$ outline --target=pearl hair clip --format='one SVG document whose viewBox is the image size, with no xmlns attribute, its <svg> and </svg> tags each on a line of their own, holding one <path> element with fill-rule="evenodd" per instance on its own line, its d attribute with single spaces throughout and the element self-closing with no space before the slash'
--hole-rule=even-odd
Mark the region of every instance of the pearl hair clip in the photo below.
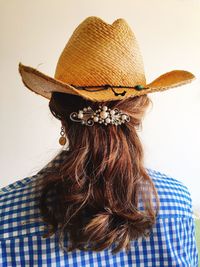
<svg viewBox="0 0 200 267">
<path fill-rule="evenodd" d="M 130 116 L 121 112 L 119 109 L 115 108 L 112 110 L 106 106 L 100 106 L 98 107 L 100 108 L 95 111 L 94 112 L 90 106 L 86 107 L 81 110 L 79 110 L 78 114 L 77 112 L 73 112 L 70 114 L 70 118 L 72 121 L 79 122 L 88 126 L 93 126 L 94 124 L 94 122 L 100 123 L 101 124 L 102 123 L 106 125 L 111 124 L 119 125 L 123 123 L 131 121 L 130 120 Z"/>
</svg>

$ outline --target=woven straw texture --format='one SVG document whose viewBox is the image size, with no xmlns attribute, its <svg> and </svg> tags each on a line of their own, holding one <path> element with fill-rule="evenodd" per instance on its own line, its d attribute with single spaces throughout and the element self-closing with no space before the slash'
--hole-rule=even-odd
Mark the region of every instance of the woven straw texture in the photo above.
<svg viewBox="0 0 200 267">
<path fill-rule="evenodd" d="M 125 19 L 121 18 L 115 20 L 112 24 L 108 24 L 99 17 L 92 16 L 87 18 L 79 24 L 65 46 L 57 62 L 54 79 L 31 67 L 19 63 L 19 69 L 24 85 L 34 92 L 49 99 L 51 98 L 51 92 L 56 91 L 70 94 L 79 95 L 87 99 L 94 101 L 102 101 L 117 100 L 158 91 L 161 91 L 179 86 L 191 82 L 195 77 L 192 73 L 182 70 L 174 70 L 166 73 L 160 76 L 152 82 L 148 84 L 146 82 L 143 61 L 137 41 L 134 34 Z M 76 86 L 93 86 L 92 91 L 88 88 L 85 90 L 76 88 Z M 113 86 L 102 90 L 96 86 L 104 85 L 107 84 Z M 133 87 L 140 84 L 145 89 L 137 90 Z M 122 88 L 114 88 L 114 86 L 120 86 Z M 132 88 L 122 87 L 127 86 Z M 125 94 L 121 95 L 122 91 Z"/>
</svg>

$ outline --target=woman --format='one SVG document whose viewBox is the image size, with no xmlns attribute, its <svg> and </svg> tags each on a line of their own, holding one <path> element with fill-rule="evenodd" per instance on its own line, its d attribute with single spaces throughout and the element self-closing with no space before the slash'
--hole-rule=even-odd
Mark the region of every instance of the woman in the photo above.
<svg viewBox="0 0 200 267">
<path fill-rule="evenodd" d="M 15 265 L 27 266 L 198 266 L 198 258 L 195 237 L 191 197 L 186 186 L 174 178 L 154 170 L 145 168 L 143 160 L 143 149 L 137 133 L 150 102 L 147 93 L 164 90 L 190 82 L 194 79 L 194 74 L 181 70 L 176 70 L 163 74 L 151 83 L 146 83 L 142 59 L 134 34 L 124 19 L 118 19 L 111 25 L 94 16 L 87 18 L 77 27 L 64 49 L 58 61 L 54 79 L 32 68 L 19 64 L 19 70 L 24 84 L 32 91 L 50 100 L 49 107 L 53 115 L 62 122 L 60 144 L 65 146 L 53 160 L 34 176 L 28 177 L 2 189 L 2 208 L 1 259 L 2 266 Z"/>
</svg>

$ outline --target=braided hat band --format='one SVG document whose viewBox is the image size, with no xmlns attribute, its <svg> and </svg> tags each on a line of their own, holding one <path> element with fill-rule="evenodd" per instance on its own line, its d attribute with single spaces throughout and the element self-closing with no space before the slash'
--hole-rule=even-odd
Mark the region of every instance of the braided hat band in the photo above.
<svg viewBox="0 0 200 267">
<path fill-rule="evenodd" d="M 100 18 L 95 16 L 89 16 L 77 26 L 64 48 L 58 60 L 55 71 L 54 78 L 46 75 L 34 68 L 19 63 L 19 71 L 24 85 L 32 91 L 50 100 L 52 92 L 58 92 L 77 95 L 89 100 L 98 102 L 120 100 L 127 98 L 165 90 L 186 84 L 192 81 L 195 77 L 191 72 L 183 70 L 172 70 L 161 75 L 150 83 L 146 82 L 142 56 L 134 33 L 124 18 L 120 18 L 109 24 Z M 109 87 L 104 86 L 109 84 Z"/>
<path fill-rule="evenodd" d="M 131 88 L 139 91 L 143 89 L 148 89 L 148 87 L 145 87 L 141 85 L 131 86 L 121 86 L 123 85 L 115 86 L 107 84 L 98 86 L 77 86 L 70 84 L 73 86 L 77 89 L 81 90 L 85 90 L 91 92 L 95 92 L 99 91 L 106 90 L 109 88 L 113 91 L 115 96 L 120 96 L 118 95 L 124 96 L 126 93 L 126 91 L 124 91 L 120 93 L 114 92 L 116 91 L 112 88 L 124 88 L 122 89 L 128 88 L 130 89 Z M 97 88 L 95 89 L 91 90 L 93 89 L 90 88 Z M 101 89 L 98 89 L 99 88 Z"/>
</svg>

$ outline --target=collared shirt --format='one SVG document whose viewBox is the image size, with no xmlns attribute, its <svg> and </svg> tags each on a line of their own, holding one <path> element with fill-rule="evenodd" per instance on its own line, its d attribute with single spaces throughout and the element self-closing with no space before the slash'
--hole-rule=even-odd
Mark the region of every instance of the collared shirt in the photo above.
<svg viewBox="0 0 200 267">
<path fill-rule="evenodd" d="M 156 223 L 153 228 L 151 234 L 147 237 L 131 241 L 131 248 L 127 254 L 124 249 L 114 255 L 111 252 L 112 247 L 99 252 L 77 250 L 70 252 L 66 252 L 59 248 L 58 241 L 58 236 L 55 234 L 47 238 L 43 238 L 44 228 L 44 224 L 40 219 L 40 212 L 37 203 L 39 192 L 39 186 L 37 191 L 36 180 L 41 179 L 45 173 L 53 167 L 58 165 L 64 159 L 65 151 L 62 151 L 55 157 L 40 171 L 35 175 L 26 177 L 0 189 L 0 267 L 24 266 L 28 267 L 33 266 L 63 267 L 66 266 L 72 267 L 91 266 L 100 267 L 116 266 L 161 267 L 165 266 L 198 267 L 198 255 L 195 237 L 195 230 L 192 203 L 190 194 L 186 186 L 178 180 L 158 171 L 149 168 L 145 168 L 156 186 L 160 200 L 160 209 Z M 64 240 L 65 247 L 69 240 Z M 35 218 L 33 222 L 31 218 Z M 34 221 L 38 218 L 38 222 Z"/>
</svg>

